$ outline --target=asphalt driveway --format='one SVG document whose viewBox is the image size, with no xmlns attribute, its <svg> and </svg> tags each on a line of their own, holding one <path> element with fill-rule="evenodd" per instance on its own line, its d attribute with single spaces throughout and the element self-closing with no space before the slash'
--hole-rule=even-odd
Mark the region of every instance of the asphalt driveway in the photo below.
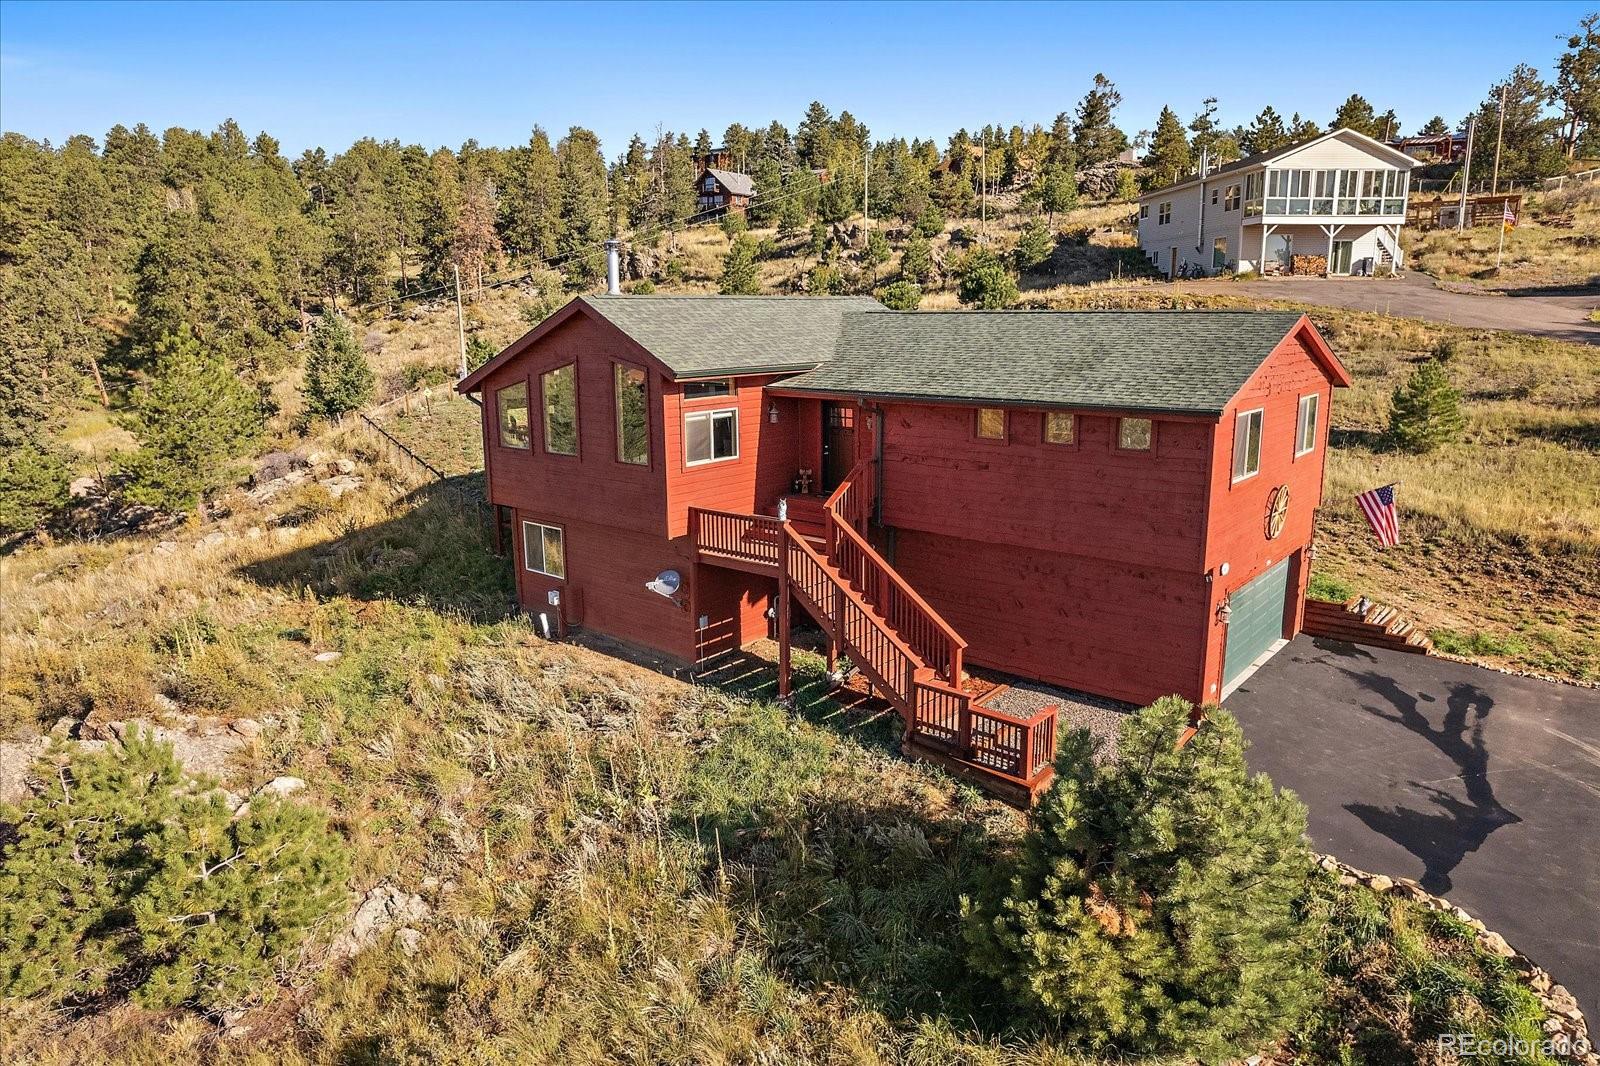
<svg viewBox="0 0 1600 1066">
<path fill-rule="evenodd" d="M 1339 307 L 1454 324 L 1465 327 L 1510 330 L 1574 342 L 1600 345 L 1600 325 L 1587 320 L 1590 311 L 1600 306 L 1600 289 L 1520 292 L 1514 294 L 1448 291 L 1435 286 L 1433 279 L 1414 271 L 1395 279 L 1268 277 L 1245 283 L 1217 280 L 1178 281 L 1175 288 L 1284 300 L 1305 305 Z"/>
<path fill-rule="evenodd" d="M 1474 914 L 1570 988 L 1590 1018 L 1600 1018 L 1600 691 L 1517 677 L 1451 661 L 1355 646 L 1299 635 L 1225 701 L 1251 741 L 1249 764 L 1298 794 L 1309 808 L 1309 830 L 1317 848 L 1368 871 L 1411 877 Z"/>
</svg>

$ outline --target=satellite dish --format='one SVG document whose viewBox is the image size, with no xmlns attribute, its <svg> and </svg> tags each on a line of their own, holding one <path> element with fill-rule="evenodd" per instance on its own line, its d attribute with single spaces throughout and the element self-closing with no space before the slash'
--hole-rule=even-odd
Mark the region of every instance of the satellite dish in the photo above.
<svg viewBox="0 0 1600 1066">
<path fill-rule="evenodd" d="M 676 570 L 665 570 L 658 574 L 656 578 L 646 583 L 645 587 L 650 591 L 669 599 L 673 598 L 681 587 L 681 576 Z"/>
</svg>

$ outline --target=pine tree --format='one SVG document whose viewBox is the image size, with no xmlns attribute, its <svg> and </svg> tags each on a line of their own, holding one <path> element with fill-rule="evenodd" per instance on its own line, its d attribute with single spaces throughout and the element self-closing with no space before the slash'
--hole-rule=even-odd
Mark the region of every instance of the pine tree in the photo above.
<svg viewBox="0 0 1600 1066">
<path fill-rule="evenodd" d="M 316 810 L 272 796 L 256 797 L 237 819 L 208 781 L 186 782 L 170 747 L 133 732 L 122 751 L 73 752 L 69 772 L 41 766 L 46 792 L 3 815 L 16 833 L 0 856 L 0 996 L 40 1000 L 48 1006 L 80 1004 L 100 996 L 128 994 L 144 1008 L 163 1009 L 189 1003 L 214 1011 L 272 991 L 274 966 L 292 953 L 314 926 L 343 904 L 348 862 L 344 845 Z"/>
<path fill-rule="evenodd" d="M 1191 704 L 1169 696 L 1123 724 L 1116 761 L 1097 768 L 1086 729 L 1063 738 L 1056 765 L 1057 781 L 1038 807 L 1009 883 L 967 909 L 966 930 L 974 967 L 1088 1044 L 1217 1061 L 1257 1049 L 1285 1032 L 1318 997 L 1320 924 L 1304 908 L 1313 884 L 1314 862 L 1304 842 L 1305 808 L 1246 769 L 1243 734 L 1234 718 L 1218 708 L 1187 745 L 1174 744 L 1190 720 Z"/>
<path fill-rule="evenodd" d="M 720 292 L 726 295 L 755 295 L 760 293 L 760 280 L 759 269 L 756 261 L 757 243 L 750 234 L 740 234 L 732 243 L 724 258 Z"/>
<path fill-rule="evenodd" d="M 497 208 L 493 190 L 486 180 L 474 180 L 466 186 L 451 243 L 451 260 L 463 276 L 463 287 L 470 283 L 474 297 L 482 291 L 484 273 L 491 258 L 500 254 L 501 242 L 496 227 Z"/>
<path fill-rule="evenodd" d="M 907 281 L 897 281 L 885 287 L 880 296 L 880 302 L 889 309 L 899 311 L 915 310 L 919 306 L 923 291 L 917 284 Z"/>
<path fill-rule="evenodd" d="M 874 229 L 868 232 L 864 260 L 871 270 L 873 283 L 876 284 L 877 274 L 877 269 L 891 259 L 891 253 L 888 241 L 882 231 Z"/>
<path fill-rule="evenodd" d="M 1440 136 L 1452 132 L 1448 123 L 1442 116 L 1436 115 L 1423 126 L 1419 132 L 1422 136 Z"/>
<path fill-rule="evenodd" d="M 1194 169 L 1194 160 L 1185 131 L 1176 114 L 1170 107 L 1163 107 L 1142 163 L 1151 173 L 1152 187 L 1174 183 Z"/>
<path fill-rule="evenodd" d="M 556 248 L 563 261 L 562 268 L 570 286 L 580 288 L 600 277 L 604 268 L 602 244 L 609 234 L 607 219 L 606 170 L 596 134 L 575 125 L 557 147 L 561 201 L 561 226 Z"/>
<path fill-rule="evenodd" d="M 1019 235 L 1018 243 L 1015 250 L 1016 265 L 1019 271 L 1031 269 L 1047 260 L 1053 250 L 1053 242 L 1050 228 L 1041 219 L 1035 218 L 1025 224 Z"/>
<path fill-rule="evenodd" d="M 318 325 L 311 339 L 302 391 L 306 410 L 312 416 L 338 419 L 346 413 L 359 409 L 370 401 L 374 384 L 374 374 L 365 356 L 344 319 L 337 315 L 327 315 Z"/>
<path fill-rule="evenodd" d="M 1296 111 L 1289 121 L 1286 132 L 1291 143 L 1296 143 L 1310 139 L 1320 135 L 1322 131 L 1316 123 L 1308 118 L 1304 118 Z"/>
<path fill-rule="evenodd" d="M 1290 141 L 1282 119 L 1269 104 L 1254 119 L 1241 140 L 1241 147 L 1247 155 L 1276 151 L 1288 145 Z"/>
<path fill-rule="evenodd" d="M 561 202 L 559 168 L 547 134 L 541 127 L 533 128 L 528 145 L 513 152 L 511 176 L 501 201 L 502 217 L 501 223 L 505 241 L 515 254 L 545 260 L 555 255 L 561 223 Z"/>
<path fill-rule="evenodd" d="M 1459 393 L 1451 384 L 1444 366 L 1436 359 L 1430 359 L 1416 369 L 1404 384 L 1396 387 L 1392 393 L 1389 420 L 1389 439 L 1394 446 L 1416 453 L 1428 452 L 1458 439 L 1465 424 L 1459 405 Z"/>
<path fill-rule="evenodd" d="M 1076 170 L 1077 158 L 1073 143 L 1071 118 L 1067 112 L 1059 112 L 1055 119 L 1048 134 L 1048 152 L 1043 162 L 1047 166 L 1060 168 L 1070 174 Z"/>
<path fill-rule="evenodd" d="M 1600 13 L 1593 13 L 1580 20 L 1578 31 L 1567 38 L 1567 51 L 1558 58 L 1554 97 L 1563 110 L 1563 142 L 1565 154 L 1570 158 L 1577 153 L 1580 144 L 1585 144 L 1591 151 L 1600 135 Z"/>
<path fill-rule="evenodd" d="M 1051 164 L 1045 168 L 1032 191 L 1040 209 L 1047 213 L 1049 225 L 1053 230 L 1055 214 L 1072 209 L 1077 204 L 1077 191 L 1076 182 L 1071 172 Z"/>
<path fill-rule="evenodd" d="M 931 244 L 928 239 L 919 232 L 913 231 L 906 243 L 902 253 L 901 272 L 905 278 L 920 285 L 926 283 L 932 274 L 933 265 Z"/>
<path fill-rule="evenodd" d="M 980 247 L 967 254 L 958 269 L 958 299 L 963 304 L 985 310 L 1003 309 L 1016 301 L 1019 294 L 1016 280 L 996 255 L 986 247 Z"/>
<path fill-rule="evenodd" d="M 1394 134 L 1398 135 L 1398 122 L 1391 111 L 1382 116 L 1377 115 L 1372 104 L 1359 94 L 1352 94 L 1338 107 L 1329 129 L 1347 128 L 1380 140 L 1386 136 L 1385 127 L 1386 123 L 1393 127 Z"/>
<path fill-rule="evenodd" d="M 795 139 L 795 149 L 801 164 L 808 168 L 829 167 L 834 145 L 834 121 L 829 110 L 819 101 L 813 101 L 807 111 L 806 115 L 797 128 Z"/>
<path fill-rule="evenodd" d="M 68 503 L 71 468 L 68 452 L 43 437 L 13 445 L 0 445 L 0 540 L 13 535 L 36 530 Z"/>
<path fill-rule="evenodd" d="M 1208 165 L 1213 167 L 1240 158 L 1240 146 L 1232 134 L 1222 129 L 1216 120 L 1218 101 L 1216 97 L 1208 97 L 1203 101 L 1201 110 L 1194 116 L 1189 125 L 1192 151 L 1197 162 L 1204 155 Z"/>
<path fill-rule="evenodd" d="M 234 474 L 231 463 L 252 447 L 263 425 L 257 397 L 219 356 L 206 348 L 183 326 L 157 343 L 151 382 L 135 394 L 131 412 L 122 422 L 134 435 L 140 447 L 124 460 L 125 494 L 130 500 L 169 512 L 180 512 L 194 507 L 205 493 L 226 483 Z"/>
<path fill-rule="evenodd" d="M 1491 131 L 1497 131 L 1502 87 L 1505 91 L 1504 123 L 1499 156 L 1499 180 L 1528 184 L 1566 170 L 1565 157 L 1560 143 L 1561 119 L 1545 112 L 1551 90 L 1540 78 L 1536 69 L 1526 64 L 1518 64 L 1506 79 L 1493 85 L 1477 112 L 1477 135 L 1471 167 L 1474 177 L 1490 175 L 1494 171 L 1496 139 Z"/>
<path fill-rule="evenodd" d="M 1102 73 L 1097 73 L 1092 87 L 1079 104 L 1073 130 L 1073 143 L 1077 167 L 1086 168 L 1114 160 L 1128 145 L 1127 135 L 1114 124 L 1114 112 L 1121 102 L 1121 95 L 1112 82 Z"/>
</svg>

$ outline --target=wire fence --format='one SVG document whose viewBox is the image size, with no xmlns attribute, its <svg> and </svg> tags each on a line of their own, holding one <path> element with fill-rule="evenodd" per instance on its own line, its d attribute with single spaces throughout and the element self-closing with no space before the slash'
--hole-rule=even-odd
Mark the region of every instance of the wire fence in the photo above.
<svg viewBox="0 0 1600 1066">
<path fill-rule="evenodd" d="M 429 483 L 430 487 L 441 489 L 463 509 L 475 511 L 479 519 L 487 523 L 492 522 L 493 511 L 483 494 L 476 486 L 467 484 L 463 478 L 449 476 L 398 439 L 365 412 L 356 412 L 360 423 L 376 440 L 380 450 L 392 464 Z"/>
</svg>

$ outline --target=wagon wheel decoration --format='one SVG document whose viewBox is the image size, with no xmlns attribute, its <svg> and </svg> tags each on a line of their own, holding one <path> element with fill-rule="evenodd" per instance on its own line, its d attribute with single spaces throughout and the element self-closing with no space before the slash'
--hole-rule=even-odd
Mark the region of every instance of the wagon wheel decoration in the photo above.
<svg viewBox="0 0 1600 1066">
<path fill-rule="evenodd" d="M 1266 515 L 1266 535 L 1268 540 L 1277 538 L 1283 531 L 1289 505 L 1290 493 L 1287 485 L 1276 487 L 1269 496 Z"/>
</svg>

